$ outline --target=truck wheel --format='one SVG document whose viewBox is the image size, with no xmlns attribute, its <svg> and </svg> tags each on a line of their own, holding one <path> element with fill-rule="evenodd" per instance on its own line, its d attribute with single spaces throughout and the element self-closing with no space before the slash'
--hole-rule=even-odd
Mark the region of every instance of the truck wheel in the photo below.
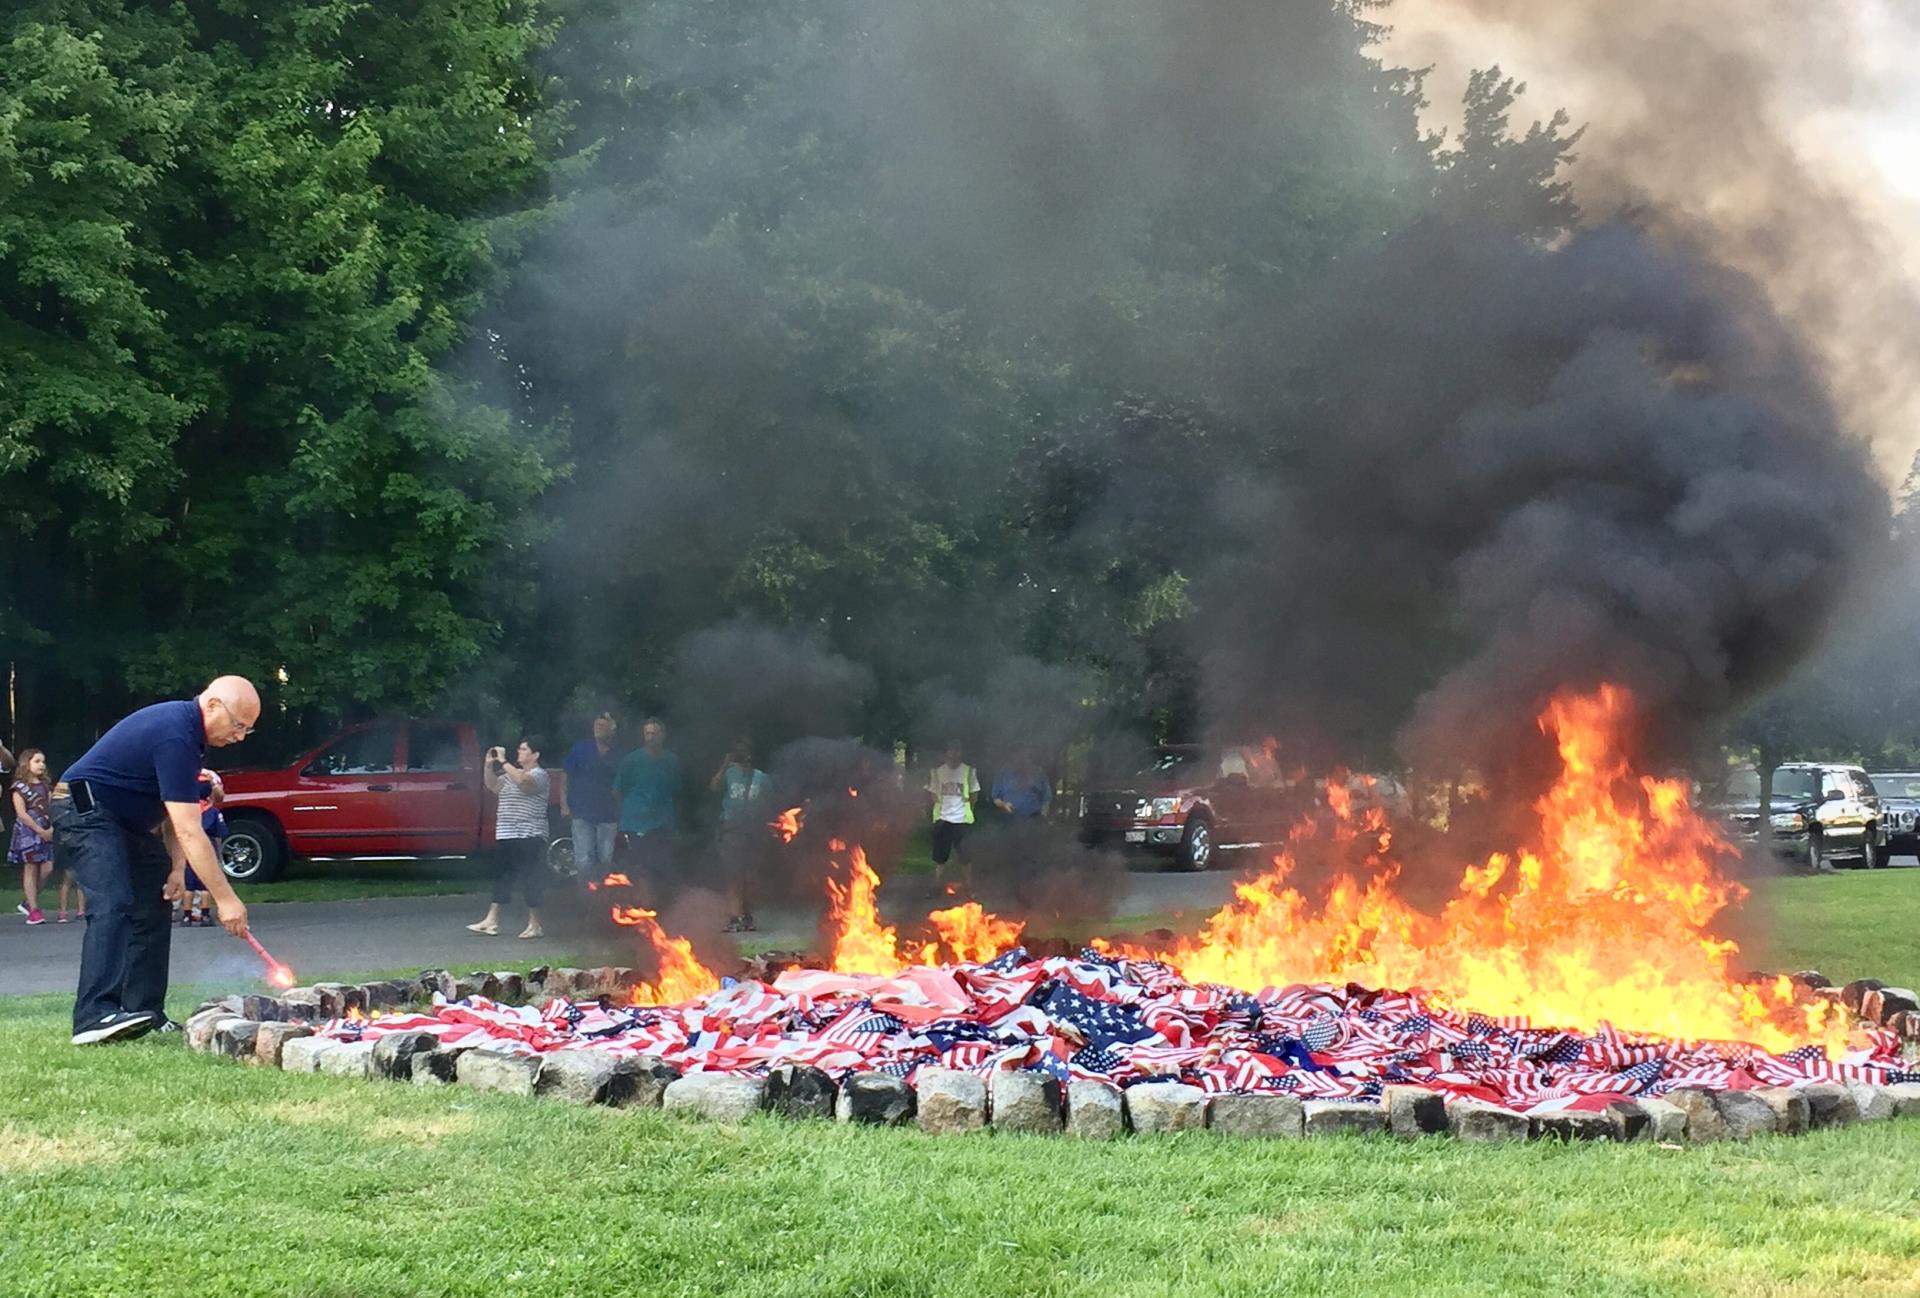
<svg viewBox="0 0 1920 1298">
<path fill-rule="evenodd" d="M 547 853 L 547 863 L 554 876 L 568 880 L 574 879 L 578 872 L 574 852 L 573 842 L 570 836 L 563 836 L 550 841 Z"/>
<path fill-rule="evenodd" d="M 1808 851 L 1808 862 L 1810 871 L 1817 874 L 1834 871 L 1833 862 L 1828 855 L 1821 837 L 1817 832 L 1809 836 Z"/>
<path fill-rule="evenodd" d="M 1870 836 L 1863 849 L 1862 868 L 1869 870 L 1879 869 L 1885 860 L 1885 849 L 1875 846 Z"/>
<path fill-rule="evenodd" d="M 1176 859 L 1184 870 L 1195 872 L 1205 871 L 1211 866 L 1215 853 L 1215 844 L 1210 822 L 1203 816 L 1196 815 L 1190 820 Z"/>
<path fill-rule="evenodd" d="M 222 848 L 222 868 L 227 877 L 235 882 L 258 883 L 270 882 L 279 876 L 285 860 L 285 851 L 276 826 L 260 816 L 235 816 L 228 818 L 229 831 Z"/>
</svg>

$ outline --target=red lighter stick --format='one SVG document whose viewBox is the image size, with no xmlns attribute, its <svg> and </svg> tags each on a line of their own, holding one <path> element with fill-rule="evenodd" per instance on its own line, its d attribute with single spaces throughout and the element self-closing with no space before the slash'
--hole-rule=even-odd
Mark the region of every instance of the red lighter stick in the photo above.
<svg viewBox="0 0 1920 1298">
<path fill-rule="evenodd" d="M 278 963 L 250 932 L 242 936 L 247 943 L 268 967 L 268 981 L 279 987 L 285 988 L 293 986 L 295 979 L 292 971 L 288 966 Z"/>
</svg>

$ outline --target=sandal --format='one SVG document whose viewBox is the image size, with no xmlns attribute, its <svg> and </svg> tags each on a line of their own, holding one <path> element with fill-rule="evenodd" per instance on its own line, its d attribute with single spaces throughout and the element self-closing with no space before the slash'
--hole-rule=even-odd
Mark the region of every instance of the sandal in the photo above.
<svg viewBox="0 0 1920 1298">
<path fill-rule="evenodd" d="M 517 936 L 523 940 L 536 939 L 544 937 L 543 929 L 537 926 L 530 925 Z"/>
<path fill-rule="evenodd" d="M 500 933 L 497 923 L 493 923 L 484 920 L 465 926 L 471 932 L 489 936 L 496 936 Z"/>
</svg>

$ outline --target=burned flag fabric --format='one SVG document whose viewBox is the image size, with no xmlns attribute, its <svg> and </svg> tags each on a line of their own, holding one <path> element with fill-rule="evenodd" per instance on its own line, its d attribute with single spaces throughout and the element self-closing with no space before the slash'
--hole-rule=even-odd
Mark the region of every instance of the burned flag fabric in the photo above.
<svg viewBox="0 0 1920 1298">
<path fill-rule="evenodd" d="M 1371 1100 L 1388 1084 L 1409 1084 L 1527 1112 L 1604 1108 L 1609 1102 L 1691 1086 L 1741 1090 L 1829 1082 L 1895 1083 L 1920 1080 L 1901 1063 L 1896 1034 L 1884 1029 L 1861 1030 L 1838 1059 L 1814 1044 L 1774 1054 L 1743 1043 L 1681 1041 L 1637 1035 L 1606 1023 L 1586 1032 L 1463 1011 L 1418 993 L 1310 983 L 1246 991 L 1185 981 L 1164 963 L 1113 959 L 1096 953 L 1036 960 L 1017 950 L 985 964 L 912 969 L 888 978 L 792 969 L 772 982 L 732 981 L 709 995 L 666 1007 L 552 999 L 543 1006 L 506 1006 L 478 996 L 452 1003 L 436 996 L 433 1011 L 329 1023 L 322 1034 L 346 1040 L 425 1030 L 446 1044 L 525 1054 L 576 1047 L 658 1057 L 680 1070 L 757 1074 L 785 1064 L 807 1064 L 838 1075 L 874 1070 L 911 1080 L 920 1067 L 937 1066 L 989 1074 L 1002 1069 L 1033 1069 L 1058 1077 L 1098 1079 L 1123 1087 L 1150 1080 L 1179 1080 L 1212 1092 L 1286 1093 L 1305 1098 Z"/>
</svg>

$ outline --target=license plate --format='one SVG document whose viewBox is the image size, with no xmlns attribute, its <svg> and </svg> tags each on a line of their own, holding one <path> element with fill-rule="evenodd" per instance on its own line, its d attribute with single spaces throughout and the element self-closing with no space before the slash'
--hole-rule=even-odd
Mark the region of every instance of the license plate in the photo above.
<svg viewBox="0 0 1920 1298">
<path fill-rule="evenodd" d="M 1124 838 L 1126 842 L 1133 843 L 1145 843 L 1147 835 L 1145 830 L 1130 830 L 1125 832 Z"/>
</svg>

